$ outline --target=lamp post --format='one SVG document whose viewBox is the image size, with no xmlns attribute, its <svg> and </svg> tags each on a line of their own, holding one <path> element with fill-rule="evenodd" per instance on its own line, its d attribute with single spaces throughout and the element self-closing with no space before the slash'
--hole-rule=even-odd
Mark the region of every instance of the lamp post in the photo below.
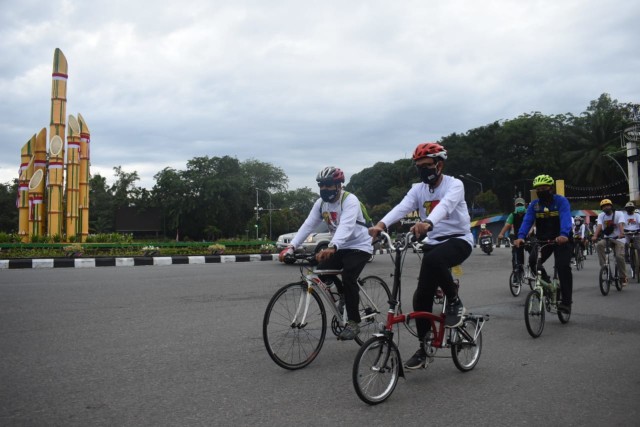
<svg viewBox="0 0 640 427">
<path fill-rule="evenodd" d="M 465 175 L 459 175 L 460 178 L 466 180 L 479 184 L 480 188 L 480 193 L 483 193 L 483 187 L 482 183 L 470 174 L 466 173 Z M 475 214 L 475 197 L 473 197 L 472 200 L 472 208 L 471 206 L 472 216 L 476 215 Z"/>
<path fill-rule="evenodd" d="M 271 195 L 268 191 L 264 189 L 256 188 L 256 220 L 258 221 L 259 217 L 258 216 L 259 207 L 258 200 L 258 191 L 262 191 L 266 193 L 269 197 L 269 202 L 268 209 L 267 209 L 269 213 L 269 240 L 272 240 L 272 212 Z"/>
<path fill-rule="evenodd" d="M 467 176 L 469 180 L 478 184 L 479 184 L 480 188 L 480 193 L 483 193 L 483 185 L 481 181 L 480 180 L 469 173 L 464 174 Z"/>
</svg>

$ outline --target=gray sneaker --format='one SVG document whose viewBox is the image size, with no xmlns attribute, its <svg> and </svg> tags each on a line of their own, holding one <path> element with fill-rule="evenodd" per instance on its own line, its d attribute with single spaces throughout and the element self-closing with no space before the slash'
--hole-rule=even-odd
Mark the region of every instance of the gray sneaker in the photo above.
<svg viewBox="0 0 640 427">
<path fill-rule="evenodd" d="M 352 340 L 360 333 L 360 328 L 357 322 L 349 320 L 344 328 L 338 336 L 338 340 Z"/>
</svg>

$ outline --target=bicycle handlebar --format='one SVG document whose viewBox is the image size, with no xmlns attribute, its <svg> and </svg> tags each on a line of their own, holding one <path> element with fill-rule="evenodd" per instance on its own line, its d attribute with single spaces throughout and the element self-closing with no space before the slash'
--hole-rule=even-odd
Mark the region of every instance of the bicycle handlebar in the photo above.
<svg viewBox="0 0 640 427">
<path fill-rule="evenodd" d="M 408 232 L 399 236 L 394 242 L 389 234 L 382 230 L 379 234 L 380 238 L 379 241 L 386 240 L 390 247 L 401 252 L 406 250 L 410 245 L 410 244 L 416 240 L 415 236 L 412 232 Z"/>
</svg>

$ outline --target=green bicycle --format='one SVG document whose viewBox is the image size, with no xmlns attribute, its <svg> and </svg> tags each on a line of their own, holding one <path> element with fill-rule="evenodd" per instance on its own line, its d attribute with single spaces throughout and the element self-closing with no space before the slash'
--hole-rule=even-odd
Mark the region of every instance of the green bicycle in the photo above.
<svg viewBox="0 0 640 427">
<path fill-rule="evenodd" d="M 529 334 L 534 338 L 539 337 L 545 327 L 545 312 L 556 313 L 561 323 L 564 324 L 568 323 L 570 319 L 570 312 L 563 311 L 558 309 L 558 304 L 561 296 L 560 291 L 560 285 L 555 265 L 553 279 L 547 280 L 542 277 L 542 273 L 540 259 L 542 249 L 549 245 L 556 245 L 555 241 L 551 240 L 549 241 L 539 241 L 536 245 L 538 264 L 538 270 L 534 289 L 530 291 L 526 298 L 524 314 L 526 327 Z"/>
</svg>

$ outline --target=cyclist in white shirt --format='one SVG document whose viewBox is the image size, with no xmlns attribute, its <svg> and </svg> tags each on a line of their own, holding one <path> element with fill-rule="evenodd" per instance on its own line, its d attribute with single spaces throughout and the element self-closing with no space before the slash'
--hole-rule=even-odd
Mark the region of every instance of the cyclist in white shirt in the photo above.
<svg viewBox="0 0 640 427">
<path fill-rule="evenodd" d="M 445 322 L 447 327 L 455 327 L 461 324 L 465 310 L 460 299 L 450 268 L 460 264 L 471 254 L 474 243 L 474 239 L 470 229 L 470 218 L 465 199 L 463 183 L 459 179 L 443 174 L 447 153 L 439 143 L 422 143 L 417 146 L 413 155 L 413 160 L 422 182 L 413 185 L 400 203 L 384 216 L 369 232 L 374 237 L 381 231 L 403 218 L 406 214 L 418 210 L 421 221 L 410 228 L 416 236 L 424 236 L 429 231 L 428 243 L 424 244 L 422 262 L 416 290 L 413 297 L 413 310 L 432 312 L 434 296 L 439 285 L 447 297 L 446 318 Z M 405 364 L 406 369 L 417 369 L 425 366 L 427 356 L 424 346 L 424 340 L 430 330 L 430 323 L 425 319 L 416 319 L 417 334 L 420 344 L 418 351 Z"/>
<path fill-rule="evenodd" d="M 597 216 L 597 226 L 592 239 L 596 242 L 601 233 L 605 236 L 611 238 L 611 243 L 615 249 L 615 257 L 618 270 L 624 287 L 628 281 L 626 274 L 626 270 L 624 256 L 624 220 L 622 211 L 614 211 L 612 201 L 608 199 L 604 199 L 600 202 L 600 206 L 603 211 Z M 601 240 L 596 245 L 600 267 L 604 266 L 605 260 L 605 240 Z"/>
<path fill-rule="evenodd" d="M 347 324 L 338 336 L 338 340 L 352 340 L 360 333 L 359 294 L 357 279 L 373 253 L 373 248 L 359 200 L 353 193 L 342 197 L 343 192 L 342 185 L 346 180 L 343 171 L 337 167 L 329 166 L 322 169 L 317 175 L 316 180 L 319 186 L 320 198 L 316 200 L 307 218 L 291 241 L 290 246 L 282 251 L 279 256 L 280 261 L 294 253 L 295 248 L 302 244 L 305 240 L 322 221 L 326 221 L 332 237 L 327 247 L 316 254 L 316 259 L 319 263 L 316 269 L 342 269 L 342 281 L 336 277 L 332 278 L 338 290 L 344 297 L 348 320 Z M 321 276 L 321 280 L 325 280 L 325 276 Z"/>
<path fill-rule="evenodd" d="M 581 216 L 575 216 L 574 221 L 573 230 L 574 244 L 579 245 L 584 255 L 586 248 L 586 241 L 588 237 L 588 233 L 586 224 Z"/>
<path fill-rule="evenodd" d="M 632 244 L 640 255 L 640 214 L 636 212 L 636 208 L 633 202 L 629 201 L 625 206 L 625 212 L 623 213 L 625 238 L 626 242 L 625 248 L 628 248 Z M 632 236 L 628 234 L 634 234 Z M 628 259 L 628 256 L 624 257 Z"/>
</svg>

